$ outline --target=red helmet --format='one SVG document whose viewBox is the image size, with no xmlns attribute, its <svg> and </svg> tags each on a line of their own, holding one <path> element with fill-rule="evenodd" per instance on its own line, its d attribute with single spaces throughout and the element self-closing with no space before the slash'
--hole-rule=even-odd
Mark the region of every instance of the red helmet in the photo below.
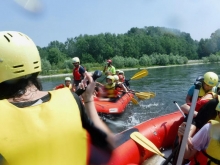
<svg viewBox="0 0 220 165">
<path fill-rule="evenodd" d="M 108 59 L 110 60 L 106 60 L 108 61 L 106 62 L 111 64 L 112 62 L 112 60 Z"/>
</svg>

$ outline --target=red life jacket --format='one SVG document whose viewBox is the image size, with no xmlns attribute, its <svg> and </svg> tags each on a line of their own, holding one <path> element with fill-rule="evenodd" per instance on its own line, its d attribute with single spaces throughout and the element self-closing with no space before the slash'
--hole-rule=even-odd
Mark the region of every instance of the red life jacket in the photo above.
<svg viewBox="0 0 220 165">
<path fill-rule="evenodd" d="M 60 89 L 65 87 L 64 84 L 61 84 L 57 86 L 56 85 L 55 89 Z"/>
<path fill-rule="evenodd" d="M 79 73 L 79 69 L 80 65 L 79 67 L 73 69 L 73 74 L 74 80 L 81 80 L 81 74 Z"/>
</svg>

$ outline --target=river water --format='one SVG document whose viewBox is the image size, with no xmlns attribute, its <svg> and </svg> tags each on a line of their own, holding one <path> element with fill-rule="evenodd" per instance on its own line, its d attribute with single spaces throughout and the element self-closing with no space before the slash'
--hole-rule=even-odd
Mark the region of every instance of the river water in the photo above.
<svg viewBox="0 0 220 165">
<path fill-rule="evenodd" d="M 107 119 L 106 123 L 113 132 L 117 133 L 122 131 L 149 119 L 165 114 L 173 112 L 177 110 L 177 106 L 172 102 L 175 101 L 180 105 L 184 104 L 186 95 L 188 90 L 193 84 L 198 76 L 202 76 L 205 72 L 212 71 L 220 75 L 220 64 L 200 64 L 198 65 L 189 65 L 169 67 L 151 68 L 147 69 L 148 71 L 148 75 L 142 79 L 134 80 L 130 80 L 130 88 L 136 91 L 152 92 L 156 93 L 156 97 L 148 100 L 138 100 L 139 105 L 134 105 L 131 103 L 128 105 L 124 113 L 119 117 L 112 119 Z M 42 81 L 44 90 L 50 90 L 58 84 L 63 83 L 64 77 L 55 77 L 51 78 L 42 78 Z M 125 71 L 125 75 L 127 79 L 132 77 L 139 70 L 134 70 L 130 71 Z M 103 76 L 97 80 L 99 81 L 103 80 Z"/>
</svg>

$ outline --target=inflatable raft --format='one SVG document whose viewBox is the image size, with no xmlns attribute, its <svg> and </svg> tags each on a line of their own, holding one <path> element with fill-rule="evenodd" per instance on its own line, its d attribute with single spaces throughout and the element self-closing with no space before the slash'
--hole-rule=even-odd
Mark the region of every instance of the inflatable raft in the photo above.
<svg viewBox="0 0 220 165">
<path fill-rule="evenodd" d="M 96 109 L 99 114 L 122 114 L 125 110 L 126 107 L 134 96 L 132 93 L 124 93 L 126 94 L 122 94 L 120 98 L 115 102 L 105 101 L 99 101 L 97 97 L 97 99 L 94 99 Z"/>
<path fill-rule="evenodd" d="M 138 132 L 145 136 L 148 139 L 153 143 L 154 143 L 157 148 L 160 149 L 165 148 L 163 149 L 169 148 L 171 147 L 175 139 L 177 134 L 178 126 L 183 122 L 183 118 L 180 112 L 178 111 L 173 113 L 162 116 L 148 120 L 132 128 L 122 132 L 116 136 L 120 137 L 117 143 L 117 146 L 114 151 L 110 161 L 107 165 L 114 165 L 143 164 L 144 161 L 149 158 L 153 156 L 155 154 L 147 150 L 130 138 L 130 134 L 134 132 Z"/>
</svg>

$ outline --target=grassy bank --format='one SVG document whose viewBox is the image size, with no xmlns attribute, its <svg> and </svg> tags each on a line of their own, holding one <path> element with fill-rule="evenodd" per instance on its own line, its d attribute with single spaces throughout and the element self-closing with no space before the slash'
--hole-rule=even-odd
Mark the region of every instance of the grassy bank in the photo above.
<svg viewBox="0 0 220 165">
<path fill-rule="evenodd" d="M 189 60 L 187 64 L 178 65 L 174 65 L 160 66 L 152 66 L 148 67 L 132 68 L 123 68 L 118 70 L 128 71 L 130 70 L 145 69 L 159 68 L 170 67 L 182 66 L 187 65 L 195 65 L 204 64 L 202 60 Z M 64 74 L 45 75 L 40 75 L 39 78 L 44 78 L 55 77 L 59 77 L 72 76 L 72 73 L 66 73 Z M 92 73 L 95 71 L 90 71 L 90 73 Z"/>
</svg>

